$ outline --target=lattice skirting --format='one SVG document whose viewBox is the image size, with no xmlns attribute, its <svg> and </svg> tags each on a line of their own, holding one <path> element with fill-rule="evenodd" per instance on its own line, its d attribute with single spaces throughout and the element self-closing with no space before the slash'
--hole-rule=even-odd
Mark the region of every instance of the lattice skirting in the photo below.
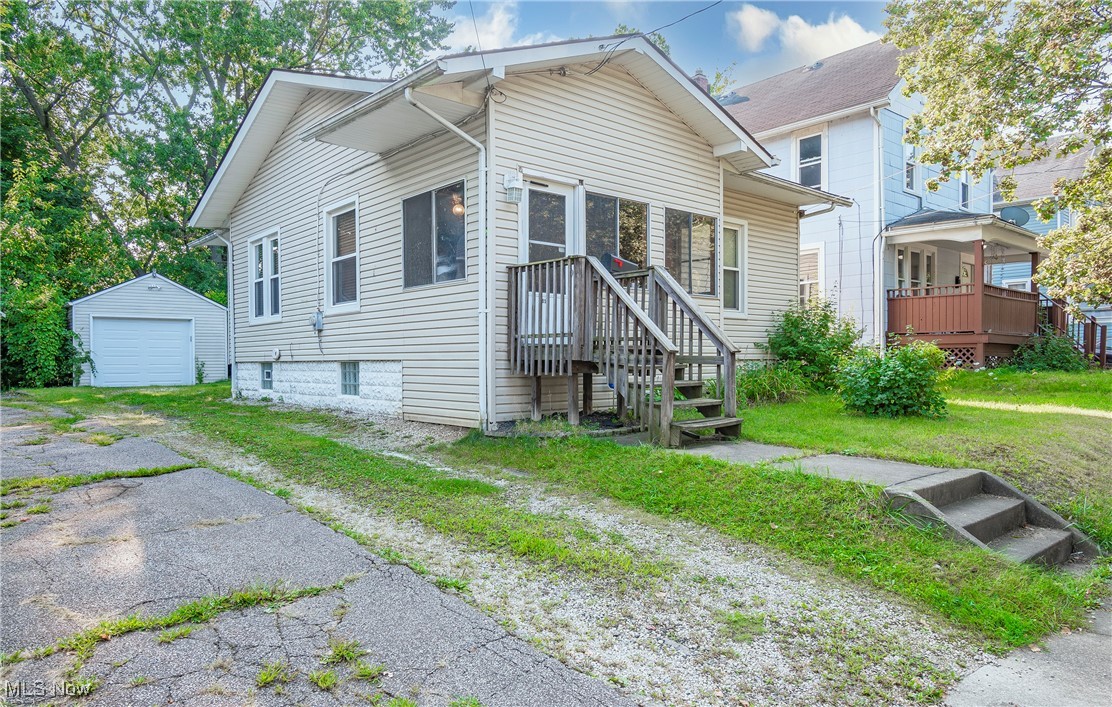
<svg viewBox="0 0 1112 707">
<path fill-rule="evenodd" d="M 980 367 L 985 363 L 977 359 L 977 348 L 974 346 L 954 346 L 952 347 L 940 347 L 946 354 L 946 364 L 948 367 L 969 369 Z"/>
</svg>

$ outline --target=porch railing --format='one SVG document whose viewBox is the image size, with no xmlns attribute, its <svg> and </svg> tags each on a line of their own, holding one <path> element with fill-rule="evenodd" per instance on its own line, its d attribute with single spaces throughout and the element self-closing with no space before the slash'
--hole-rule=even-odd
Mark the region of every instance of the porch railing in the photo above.
<svg viewBox="0 0 1112 707">
<path fill-rule="evenodd" d="M 1040 294 L 1039 301 L 1047 323 L 1054 331 L 1071 339 L 1080 352 L 1091 357 L 1103 367 L 1108 367 L 1110 363 L 1108 344 L 1108 327 L 1097 322 L 1093 317 L 1083 314 L 1076 316 L 1070 312 L 1066 304 L 1059 300 L 1055 300 Z"/>
<path fill-rule="evenodd" d="M 533 376 L 574 376 L 578 366 L 593 366 L 614 389 L 620 410 L 627 412 L 640 429 L 658 432 L 661 439 L 668 440 L 672 418 L 676 359 L 679 349 L 595 257 L 574 256 L 554 260 L 510 266 L 510 364 L 515 373 Z M 659 412 L 655 414 L 654 396 L 660 394 Z"/>
<path fill-rule="evenodd" d="M 662 266 L 652 266 L 648 269 L 619 274 L 616 278 L 639 305 L 678 347 L 677 364 L 690 364 L 694 378 L 705 379 L 705 366 L 715 366 L 715 376 L 723 396 L 723 411 L 726 416 L 735 417 L 737 410 L 736 375 L 737 348 L 726 335 Z"/>
<path fill-rule="evenodd" d="M 1037 332 L 1038 294 L 987 285 L 962 284 L 892 289 L 888 290 L 888 331 L 903 334 L 909 327 L 918 334 L 952 334 L 963 333 L 976 334 L 991 333 L 1026 336 Z"/>
</svg>

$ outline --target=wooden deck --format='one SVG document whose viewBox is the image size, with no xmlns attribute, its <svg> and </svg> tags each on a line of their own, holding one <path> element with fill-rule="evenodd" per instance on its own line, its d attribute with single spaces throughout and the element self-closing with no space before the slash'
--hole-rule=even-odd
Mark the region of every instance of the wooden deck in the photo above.
<svg viewBox="0 0 1112 707">
<path fill-rule="evenodd" d="M 888 290 L 888 333 L 923 340 L 934 341 L 949 354 L 950 363 L 962 367 L 974 367 L 1009 358 L 1018 346 L 1040 332 L 1044 323 L 1074 340 L 1079 351 L 1094 358 L 1101 365 L 1108 365 L 1107 328 L 1086 317 L 1073 317 L 1063 303 L 1053 301 L 1037 293 L 1003 288 L 987 284 L 968 284 L 896 289 Z"/>
</svg>

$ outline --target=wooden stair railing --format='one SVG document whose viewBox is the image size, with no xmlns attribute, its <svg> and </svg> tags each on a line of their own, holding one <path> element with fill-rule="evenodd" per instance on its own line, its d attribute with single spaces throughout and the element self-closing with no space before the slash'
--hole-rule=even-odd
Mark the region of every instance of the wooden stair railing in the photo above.
<svg viewBox="0 0 1112 707">
<path fill-rule="evenodd" d="M 569 377 L 569 394 L 574 388 L 574 375 L 591 370 L 602 374 L 615 391 L 620 414 L 628 413 L 639 429 L 651 431 L 664 441 L 670 439 L 672 417 L 677 347 L 600 263 L 591 256 L 573 256 L 560 259 L 510 266 L 509 350 L 512 371 L 535 377 L 535 387 L 543 375 Z M 659 384 L 661 402 L 654 421 L 654 398 Z"/>
<path fill-rule="evenodd" d="M 679 348 L 676 362 L 690 364 L 696 379 L 704 379 L 704 366 L 715 365 L 718 384 L 723 396 L 723 412 L 726 417 L 734 417 L 737 413 L 736 375 L 738 349 L 721 329 L 694 301 L 682 286 L 662 266 L 652 266 L 644 270 L 620 274 L 617 278 L 638 303 Z"/>
<path fill-rule="evenodd" d="M 1107 367 L 1111 364 L 1108 348 L 1108 327 L 1097 322 L 1093 317 L 1083 314 L 1075 317 L 1064 302 L 1040 294 L 1040 305 L 1044 312 L 1047 324 L 1057 333 L 1070 339 L 1081 353 L 1095 361 L 1102 367 Z"/>
</svg>

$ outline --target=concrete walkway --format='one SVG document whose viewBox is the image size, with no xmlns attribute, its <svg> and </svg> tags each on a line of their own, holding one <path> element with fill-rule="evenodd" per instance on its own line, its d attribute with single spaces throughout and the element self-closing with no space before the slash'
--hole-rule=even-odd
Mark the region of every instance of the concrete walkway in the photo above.
<svg viewBox="0 0 1112 707">
<path fill-rule="evenodd" d="M 0 532 L 3 584 L 0 600 L 0 652 L 7 654 L 49 645 L 103 621 L 135 614 L 160 617 L 191 601 L 259 584 L 282 584 L 290 588 L 343 586 L 280 606 L 259 605 L 221 614 L 209 621 L 187 625 L 192 631 L 172 641 L 154 631 L 137 631 L 99 642 L 78 673 L 100 685 L 82 705 L 136 705 L 351 704 L 400 696 L 424 705 L 446 705 L 457 698 L 477 697 L 483 705 L 629 705 L 612 687 L 575 671 L 504 631 L 494 620 L 401 565 L 390 564 L 270 494 L 207 469 L 193 468 L 153 477 L 108 480 L 55 493 L 43 488 L 6 495 L 5 526 Z M 59 434 L 20 411 L 3 410 L 0 468 L 5 479 L 114 471 L 186 461 L 154 441 L 128 436 L 105 448 L 85 443 L 86 431 Z M 78 658 L 64 651 L 5 667 L 0 684 L 5 704 L 65 703 L 66 672 Z M 324 663 L 332 641 L 359 641 L 368 664 L 385 666 L 379 679 L 360 679 L 352 662 Z M 259 685 L 260 670 L 273 663 L 288 665 L 289 680 Z M 334 687 L 320 688 L 308 678 L 312 671 L 333 671 L 339 679 Z"/>
</svg>

